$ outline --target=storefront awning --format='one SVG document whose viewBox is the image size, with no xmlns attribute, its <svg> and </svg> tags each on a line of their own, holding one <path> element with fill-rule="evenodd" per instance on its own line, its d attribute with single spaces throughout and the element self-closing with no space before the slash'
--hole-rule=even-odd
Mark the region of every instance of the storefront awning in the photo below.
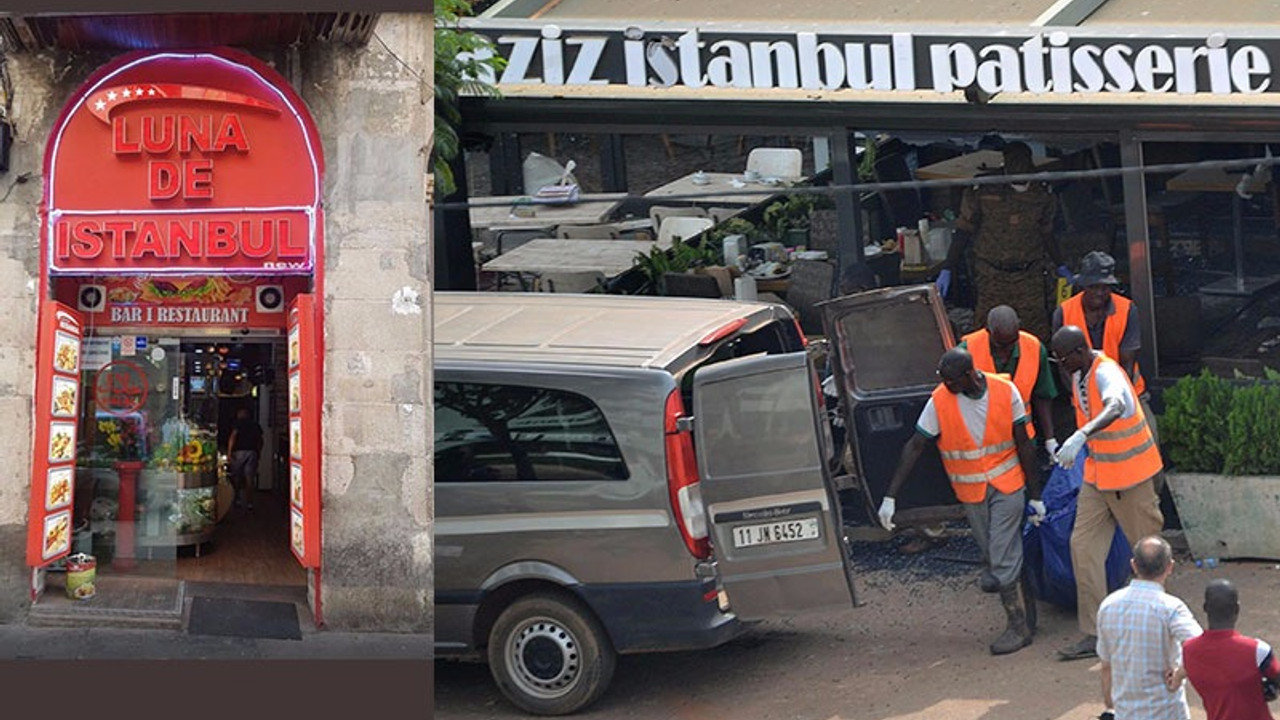
<svg viewBox="0 0 1280 720">
<path fill-rule="evenodd" d="M 369 42 L 378 19 L 378 13 L 172 13 L 147 15 L 129 14 L 81 15 L 19 15 L 0 17 L 0 52 L 34 52 L 57 49 L 73 51 L 165 48 L 220 45 L 253 48 L 320 42 L 361 46 Z"/>
</svg>

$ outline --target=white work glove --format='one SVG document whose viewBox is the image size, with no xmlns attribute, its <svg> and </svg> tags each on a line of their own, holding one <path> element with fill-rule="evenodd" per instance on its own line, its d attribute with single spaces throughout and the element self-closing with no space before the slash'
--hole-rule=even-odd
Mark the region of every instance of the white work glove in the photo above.
<svg viewBox="0 0 1280 720">
<path fill-rule="evenodd" d="M 883 501 L 878 511 L 878 516 L 882 526 L 889 531 L 893 531 L 895 526 L 892 520 L 895 513 L 895 498 L 886 496 Z"/>
<path fill-rule="evenodd" d="M 1050 437 L 1045 440 L 1045 449 L 1051 462 L 1056 462 L 1057 458 L 1057 453 L 1060 446 L 1056 438 Z"/>
<path fill-rule="evenodd" d="M 1047 512 L 1046 506 L 1042 500 L 1037 499 L 1033 500 L 1029 500 L 1028 503 L 1032 512 L 1028 518 L 1029 522 L 1036 527 L 1045 520 Z"/>
<path fill-rule="evenodd" d="M 1065 469 L 1070 469 L 1073 465 L 1080 451 L 1085 446 L 1086 438 L 1084 432 L 1080 430 L 1076 430 L 1061 446 L 1056 455 L 1056 461 L 1059 466 Z"/>
</svg>

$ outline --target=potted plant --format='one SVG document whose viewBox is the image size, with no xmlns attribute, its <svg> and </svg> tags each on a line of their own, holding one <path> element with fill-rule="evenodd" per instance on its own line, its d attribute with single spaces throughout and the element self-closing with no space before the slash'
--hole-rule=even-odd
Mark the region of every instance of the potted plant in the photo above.
<svg viewBox="0 0 1280 720">
<path fill-rule="evenodd" d="M 715 244 L 704 238 L 692 243 L 685 243 L 680 237 L 674 237 L 669 251 L 653 246 L 648 253 L 637 253 L 636 264 L 647 279 L 647 285 L 650 293 L 663 294 L 662 276 L 667 273 L 681 273 L 700 268 L 718 264 L 720 260 L 720 251 Z"/>
<path fill-rule="evenodd" d="M 764 224 L 770 231 L 775 241 L 787 246 L 807 245 L 812 213 L 818 205 L 818 196 L 806 194 L 790 194 L 766 206 L 762 219 Z"/>
<path fill-rule="evenodd" d="M 1198 558 L 1250 557 L 1280 559 L 1280 373 L 1267 369 L 1265 378 L 1220 378 L 1205 370 L 1198 375 L 1184 377 L 1162 394 L 1165 410 L 1157 426 L 1166 463 L 1166 478 L 1193 555 Z"/>
</svg>

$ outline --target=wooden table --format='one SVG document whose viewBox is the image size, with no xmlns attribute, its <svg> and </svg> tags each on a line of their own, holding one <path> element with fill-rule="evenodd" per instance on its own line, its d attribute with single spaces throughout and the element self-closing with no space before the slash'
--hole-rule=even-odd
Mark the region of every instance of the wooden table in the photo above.
<svg viewBox="0 0 1280 720">
<path fill-rule="evenodd" d="M 996 150 L 981 150 L 952 158 L 917 169 L 915 175 L 917 179 L 926 180 L 951 179 L 965 179 L 972 178 L 984 172 L 997 172 L 1003 169 L 1003 154 Z M 1055 158 L 1036 158 L 1032 160 L 1038 169 L 1053 162 Z"/>
<path fill-rule="evenodd" d="M 1235 273 L 1233 278 L 1227 278 L 1201 287 L 1199 291 L 1208 294 L 1248 296 L 1280 280 L 1274 277 L 1257 277 L 1246 279 L 1244 273 L 1242 206 L 1243 200 L 1236 191 L 1242 175 L 1249 174 L 1245 191 L 1250 194 L 1266 192 L 1270 176 L 1269 171 L 1261 179 L 1253 177 L 1249 169 L 1228 171 L 1219 167 L 1190 169 L 1166 181 L 1166 189 L 1170 191 L 1199 192 L 1232 192 L 1233 247 L 1235 259 Z"/>
<path fill-rule="evenodd" d="M 485 263 L 482 270 L 494 272 L 539 274 L 546 273 L 581 272 L 599 271 L 607 278 L 619 275 L 633 267 L 638 253 L 648 253 L 656 242 L 652 241 L 605 239 L 598 240 L 584 239 L 561 239 L 546 238 L 532 240 Z"/>
<path fill-rule="evenodd" d="M 741 173 L 721 173 L 709 172 L 704 174 L 708 181 L 704 184 L 693 183 L 694 173 L 684 176 L 645 193 L 645 198 L 659 198 L 685 196 L 684 201 L 704 204 L 749 205 L 763 202 L 772 196 L 760 191 L 775 191 L 790 184 L 785 182 L 774 185 L 768 185 L 757 182 L 745 184 Z M 732 183 L 736 180 L 743 183 L 740 188 Z"/>
<path fill-rule="evenodd" d="M 526 205 L 532 210 L 532 215 L 515 215 L 510 211 L 521 201 L 530 201 L 529 196 L 493 196 L 472 198 L 472 202 L 501 203 L 496 205 L 474 206 L 469 209 L 470 221 L 473 229 L 488 229 L 497 226 L 508 228 L 532 228 L 605 223 L 626 197 L 627 193 L 611 193 L 595 196 L 591 199 L 571 204 L 553 204 L 535 203 Z"/>
</svg>

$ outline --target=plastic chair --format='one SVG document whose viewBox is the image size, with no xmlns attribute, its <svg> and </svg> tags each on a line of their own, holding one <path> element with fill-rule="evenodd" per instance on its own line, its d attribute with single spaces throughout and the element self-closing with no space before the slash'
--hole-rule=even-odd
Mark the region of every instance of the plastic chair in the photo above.
<svg viewBox="0 0 1280 720">
<path fill-rule="evenodd" d="M 722 293 L 718 282 L 713 276 L 700 274 L 667 272 L 662 275 L 663 296 L 672 296 L 710 298 L 722 298 Z"/>
<path fill-rule="evenodd" d="M 563 239 L 619 239 L 621 235 L 620 227 L 613 224 L 595 224 L 593 225 L 562 225 L 557 228 L 556 237 Z"/>
<path fill-rule="evenodd" d="M 649 217 L 655 229 L 660 229 L 664 219 L 672 217 L 708 217 L 708 213 L 706 209 L 700 207 L 682 206 L 670 206 L 654 205 L 649 208 Z"/>
<path fill-rule="evenodd" d="M 719 225 L 743 212 L 747 208 L 741 207 L 712 207 L 708 209 L 708 214 L 717 225 Z"/>
<path fill-rule="evenodd" d="M 658 228 L 657 246 L 661 248 L 670 247 L 674 237 L 680 237 L 684 242 L 688 242 L 703 232 L 715 226 L 714 221 L 708 217 L 690 217 L 678 216 L 665 219 Z"/>
<path fill-rule="evenodd" d="M 795 148 L 757 148 L 749 151 L 746 168 L 747 172 L 756 171 L 760 177 L 774 177 L 786 179 L 797 179 L 802 177 L 802 163 L 803 159 L 801 151 Z"/>
<path fill-rule="evenodd" d="M 552 237 L 553 225 L 545 227 L 491 227 L 490 231 L 496 250 L 499 255 L 534 239 Z"/>
<path fill-rule="evenodd" d="M 596 271 L 584 271 L 580 272 L 541 273 L 535 284 L 535 291 L 554 293 L 584 293 L 602 286 L 605 279 L 603 273 Z"/>
</svg>

